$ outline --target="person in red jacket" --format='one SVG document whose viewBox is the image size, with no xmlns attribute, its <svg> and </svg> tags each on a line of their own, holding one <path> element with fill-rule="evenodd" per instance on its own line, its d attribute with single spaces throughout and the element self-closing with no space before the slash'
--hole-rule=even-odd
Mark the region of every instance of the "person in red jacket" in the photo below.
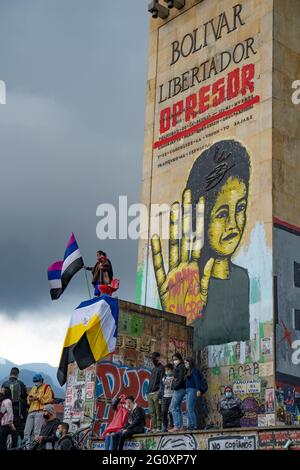
<svg viewBox="0 0 300 470">
<path fill-rule="evenodd" d="M 116 399 L 112 401 L 112 406 L 115 411 L 114 417 L 110 423 L 107 427 L 102 435 L 105 439 L 105 450 L 113 450 L 113 438 L 114 434 L 120 431 L 124 426 L 127 422 L 128 418 L 128 411 L 125 406 L 126 399 L 126 395 L 122 395 Z"/>
</svg>

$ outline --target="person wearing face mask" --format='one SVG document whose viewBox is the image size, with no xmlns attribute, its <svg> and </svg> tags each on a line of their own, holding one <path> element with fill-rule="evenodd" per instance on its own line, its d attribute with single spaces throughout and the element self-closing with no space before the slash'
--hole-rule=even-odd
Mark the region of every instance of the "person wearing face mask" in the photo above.
<svg viewBox="0 0 300 470">
<path fill-rule="evenodd" d="M 159 397 L 161 401 L 162 407 L 162 427 L 161 432 L 168 432 L 168 427 L 172 428 L 174 427 L 172 414 L 170 410 L 170 406 L 174 392 L 172 388 L 174 377 L 174 367 L 172 363 L 167 363 L 165 370 L 165 375 L 162 379 L 160 388 Z"/>
<path fill-rule="evenodd" d="M 28 415 L 26 421 L 24 433 L 24 439 L 26 444 L 28 445 L 32 439 L 32 435 L 36 436 L 40 435 L 41 428 L 43 424 L 43 409 L 45 405 L 53 403 L 54 399 L 54 394 L 52 389 L 50 385 L 45 383 L 42 375 L 39 373 L 34 375 L 33 380 L 34 384 L 29 393 L 27 398 L 27 402 L 29 406 Z"/>
<path fill-rule="evenodd" d="M 54 450 L 54 445 L 57 440 L 56 432 L 59 424 L 60 424 L 60 420 L 56 416 L 54 405 L 48 404 L 43 407 L 43 413 L 44 423 L 41 428 L 40 435 L 35 436 L 33 449 L 36 450 L 46 449 L 47 450 Z"/>
<path fill-rule="evenodd" d="M 76 450 L 76 446 L 75 445 L 71 434 L 69 434 L 69 424 L 65 422 L 63 422 L 59 424 L 57 429 L 55 433 L 56 439 L 58 439 L 58 441 L 55 448 L 57 450 Z"/>
<path fill-rule="evenodd" d="M 196 429 L 197 422 L 196 421 L 196 414 L 195 410 L 197 397 L 199 397 L 207 391 L 207 385 L 206 381 L 200 372 L 195 366 L 192 358 L 186 358 L 184 362 L 186 371 L 186 403 L 188 422 L 188 427 L 191 432 Z"/>
<path fill-rule="evenodd" d="M 135 434 L 145 433 L 145 413 L 143 408 L 136 404 L 133 396 L 130 395 L 126 397 L 125 404 L 126 408 L 129 412 L 127 422 L 122 429 L 113 435 L 113 450 L 123 450 L 123 447 L 126 440 L 131 438 Z"/>
<path fill-rule="evenodd" d="M 151 419 L 151 428 L 152 432 L 161 432 L 161 407 L 159 394 L 161 381 L 164 375 L 164 367 L 160 361 L 160 353 L 155 351 L 152 355 L 152 359 L 154 367 L 151 372 L 148 388 L 148 400 L 149 412 Z"/>
<path fill-rule="evenodd" d="M 175 353 L 172 358 L 174 365 L 174 379 L 172 385 L 174 392 L 171 403 L 171 411 L 173 416 L 174 426 L 169 432 L 175 432 L 182 431 L 183 429 L 182 403 L 186 393 L 185 372 L 185 367 L 181 353 Z"/>
<path fill-rule="evenodd" d="M 117 450 L 113 447 L 114 443 L 113 436 L 118 432 L 126 425 L 128 418 L 129 411 L 126 406 L 126 397 L 123 393 L 121 396 L 112 400 L 112 408 L 114 409 L 115 413 L 112 420 L 108 425 L 102 435 L 105 441 L 105 450 Z"/>
<path fill-rule="evenodd" d="M 0 450 L 7 450 L 7 439 L 8 435 L 14 433 L 15 429 L 13 422 L 14 421 L 13 406 L 11 398 L 11 392 L 9 388 L 2 386 L 0 390 Z"/>
<path fill-rule="evenodd" d="M 219 405 L 219 411 L 222 416 L 223 420 L 223 428 L 237 428 L 241 427 L 240 419 L 244 414 L 243 406 L 241 400 L 235 397 L 232 389 L 230 386 L 226 386 L 224 392 L 224 397 L 221 401 Z"/>
</svg>

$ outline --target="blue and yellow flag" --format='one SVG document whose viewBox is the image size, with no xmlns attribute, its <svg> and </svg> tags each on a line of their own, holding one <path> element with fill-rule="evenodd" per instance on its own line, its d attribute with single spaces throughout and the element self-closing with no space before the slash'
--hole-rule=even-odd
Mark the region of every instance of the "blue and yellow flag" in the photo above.
<svg viewBox="0 0 300 470">
<path fill-rule="evenodd" d="M 118 316 L 119 312 L 118 299 L 105 295 L 81 303 L 75 310 L 71 318 L 68 330 L 65 339 L 57 375 L 60 385 L 66 384 L 68 364 L 75 361 L 81 370 L 99 361 L 115 350 L 118 331 Z"/>
</svg>

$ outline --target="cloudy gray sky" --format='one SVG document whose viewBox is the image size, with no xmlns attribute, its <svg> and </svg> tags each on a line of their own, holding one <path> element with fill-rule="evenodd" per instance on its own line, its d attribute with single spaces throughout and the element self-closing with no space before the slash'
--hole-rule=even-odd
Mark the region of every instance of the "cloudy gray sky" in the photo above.
<svg viewBox="0 0 300 470">
<path fill-rule="evenodd" d="M 50 300 L 46 273 L 48 264 L 62 257 L 69 234 L 74 231 L 86 263 L 93 264 L 96 250 L 101 248 L 108 252 L 113 264 L 116 277 L 121 279 L 120 297 L 134 301 L 137 243 L 133 241 L 99 241 L 96 236 L 96 208 L 101 203 L 117 204 L 119 195 L 128 195 L 130 203 L 139 201 L 142 160 L 147 58 L 148 26 L 147 0 L 0 0 L 0 79 L 5 81 L 7 88 L 7 105 L 0 105 L 0 131 L 1 153 L 0 194 L 1 219 L 0 246 L 1 261 L 0 280 L 1 355 L 17 362 L 19 353 L 9 358 L 12 352 L 4 338 L 18 330 L 21 337 L 30 331 L 31 337 L 38 341 L 34 332 L 38 317 L 46 328 L 54 323 L 61 325 L 57 333 L 57 343 L 64 336 L 62 330 L 71 313 L 71 309 L 87 296 L 83 273 L 79 273 L 62 298 L 55 303 Z M 28 346 L 28 360 L 34 355 Z M 48 362 L 56 362 L 54 352 Z"/>
</svg>

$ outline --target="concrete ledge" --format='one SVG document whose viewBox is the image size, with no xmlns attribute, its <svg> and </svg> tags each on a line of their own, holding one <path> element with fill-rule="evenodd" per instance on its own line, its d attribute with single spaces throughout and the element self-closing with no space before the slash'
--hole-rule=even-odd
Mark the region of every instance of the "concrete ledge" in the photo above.
<svg viewBox="0 0 300 470">
<path fill-rule="evenodd" d="M 281 426 L 283 427 L 265 428 L 244 428 L 196 431 L 175 433 L 148 433 L 135 435 L 131 440 L 125 443 L 124 450 L 155 450 L 159 451 L 170 450 L 252 450 L 283 450 L 285 445 L 289 439 L 292 443 L 289 450 L 300 450 L 300 426 Z M 96 450 L 104 450 L 104 440 L 94 440 L 93 448 Z"/>
</svg>

